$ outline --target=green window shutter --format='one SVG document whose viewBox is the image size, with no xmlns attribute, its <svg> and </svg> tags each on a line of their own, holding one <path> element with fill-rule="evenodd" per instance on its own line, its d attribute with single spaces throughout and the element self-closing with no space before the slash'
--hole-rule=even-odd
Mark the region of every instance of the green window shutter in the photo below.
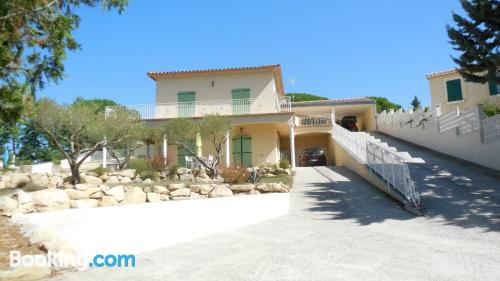
<svg viewBox="0 0 500 281">
<path fill-rule="evenodd" d="M 186 150 L 180 147 L 178 147 L 178 154 L 177 152 L 178 160 L 178 165 L 182 167 L 186 167 L 185 155 L 186 156 L 190 156 L 191 154 Z M 195 146 L 196 146 L 194 142 L 190 142 L 189 145 L 190 149 L 193 151 L 195 150 Z"/>
<path fill-rule="evenodd" d="M 193 117 L 195 114 L 195 99 L 196 93 L 194 92 L 179 92 L 178 95 L 178 116 L 181 117 Z"/>
<path fill-rule="evenodd" d="M 448 102 L 463 100 L 461 85 L 461 80 L 459 79 L 454 79 L 456 80 L 452 80 L 446 81 L 447 92 L 448 98 Z"/>
<path fill-rule="evenodd" d="M 499 94 L 498 89 L 497 83 L 493 81 L 494 82 L 490 81 L 488 83 L 489 92 L 491 96 L 498 94 Z"/>
<path fill-rule="evenodd" d="M 238 138 L 234 138 L 232 139 L 233 151 L 233 163 L 236 165 L 241 165 L 241 158 L 242 160 L 241 153 L 241 140 L 239 136 Z"/>
<path fill-rule="evenodd" d="M 250 93 L 250 89 L 246 88 L 242 89 L 233 89 L 232 92 L 232 100 L 233 100 L 232 104 L 233 114 L 237 115 L 240 114 L 245 114 L 249 113 L 250 109 L 250 102 L 251 104 L 250 98 L 251 94 Z"/>
<path fill-rule="evenodd" d="M 243 136 L 242 139 L 242 162 L 243 166 L 247 167 L 251 167 L 252 165 L 252 151 L 251 138 L 247 136 Z"/>
</svg>

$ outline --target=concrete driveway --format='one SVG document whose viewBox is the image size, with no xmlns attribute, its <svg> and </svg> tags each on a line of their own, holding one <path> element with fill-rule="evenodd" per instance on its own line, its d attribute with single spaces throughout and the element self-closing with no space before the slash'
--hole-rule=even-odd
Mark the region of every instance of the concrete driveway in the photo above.
<svg viewBox="0 0 500 281">
<path fill-rule="evenodd" d="M 429 217 L 415 217 L 404 210 L 396 203 L 348 170 L 340 167 L 297 168 L 296 179 L 291 197 L 291 210 L 289 215 L 240 229 L 211 236 L 147 253 L 138 257 L 137 267 L 132 269 L 93 269 L 86 272 L 71 273 L 56 277 L 61 280 L 291 280 L 498 280 L 500 273 L 500 232 L 494 218 L 498 218 L 498 195 L 478 201 L 495 186 L 499 187 L 499 181 L 491 178 L 484 178 L 491 186 L 472 183 L 456 198 L 456 188 L 461 186 L 465 179 L 443 178 L 431 178 L 423 167 L 417 174 L 438 187 L 425 186 L 424 199 Z M 137 237 L 132 243 L 140 243 L 148 237 Z M 441 170 L 451 164 L 443 159 Z M 445 181 L 451 184 L 437 186 Z M 427 162 L 432 166 L 439 163 Z"/>
</svg>

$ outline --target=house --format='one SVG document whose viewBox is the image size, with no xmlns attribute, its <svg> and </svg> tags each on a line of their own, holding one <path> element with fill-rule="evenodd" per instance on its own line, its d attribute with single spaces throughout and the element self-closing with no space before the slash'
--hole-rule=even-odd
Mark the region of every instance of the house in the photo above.
<svg viewBox="0 0 500 281">
<path fill-rule="evenodd" d="M 222 164 L 227 167 L 234 165 L 255 166 L 265 163 L 277 163 L 282 159 L 288 159 L 293 166 L 297 166 L 299 154 L 307 147 L 320 147 L 326 152 L 328 164 L 334 164 L 332 130 L 332 121 L 339 120 L 344 116 L 357 116 L 359 130 L 371 131 L 376 129 L 375 114 L 375 103 L 367 98 L 330 100 L 306 102 L 292 102 L 285 94 L 280 64 L 263 66 L 183 71 L 153 72 L 146 74 L 156 82 L 156 103 L 148 105 L 128 106 L 140 113 L 149 126 L 159 126 L 175 118 L 185 117 L 197 119 L 209 114 L 218 114 L 228 116 L 232 123 L 230 141 L 226 143 Z M 155 155 L 166 155 L 169 164 L 185 165 L 185 152 L 168 143 L 166 136 L 163 142 L 152 144 L 152 148 L 142 150 L 142 154 L 151 157 Z M 206 156 L 215 154 L 207 140 L 202 140 L 202 154 Z"/>
<path fill-rule="evenodd" d="M 495 104 L 500 106 L 500 85 L 495 85 L 491 83 L 480 84 L 480 83 L 466 82 L 456 70 L 447 70 L 426 75 L 427 80 L 429 81 L 431 97 L 431 102 L 433 107 L 441 107 L 441 111 L 444 113 L 454 110 L 458 107 L 461 111 L 471 109 L 475 107 L 479 104 Z"/>
</svg>

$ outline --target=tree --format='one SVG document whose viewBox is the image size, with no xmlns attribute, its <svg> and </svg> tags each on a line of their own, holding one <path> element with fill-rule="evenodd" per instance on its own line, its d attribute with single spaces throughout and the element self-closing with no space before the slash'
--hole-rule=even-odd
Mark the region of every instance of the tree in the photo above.
<svg viewBox="0 0 500 281">
<path fill-rule="evenodd" d="M 68 161 L 72 176 L 72 184 L 80 183 L 79 169 L 82 163 L 95 152 L 103 147 L 105 137 L 107 145 L 112 145 L 121 141 L 127 136 L 127 131 L 113 118 L 104 118 L 104 112 L 97 113 L 96 106 L 91 104 L 61 105 L 52 100 L 47 98 L 43 98 L 37 102 L 31 117 L 30 124 L 34 129 L 42 133 L 48 140 Z"/>
<path fill-rule="evenodd" d="M 459 67 L 458 71 L 466 81 L 481 83 L 489 82 L 493 85 L 500 83 L 500 78 L 496 74 L 500 66 L 500 35 L 500 1 L 496 0 L 461 0 L 461 4 L 469 19 L 463 17 L 455 13 L 451 14 L 457 26 L 455 27 L 446 26 L 447 31 L 450 42 L 461 54 L 458 58 L 452 57 L 453 60 Z"/>
<path fill-rule="evenodd" d="M 20 161 L 29 161 L 35 163 L 40 163 L 44 162 L 55 161 L 63 159 L 63 155 L 48 141 L 44 135 L 37 131 L 32 127 L 23 125 L 20 130 L 20 134 L 18 142 L 20 147 L 17 156 Z"/>
<path fill-rule="evenodd" d="M 421 103 L 417 96 L 415 95 L 412 101 L 411 102 L 411 106 L 412 106 L 414 110 L 416 110 L 421 107 Z"/>
<path fill-rule="evenodd" d="M 402 106 L 401 105 L 390 102 L 387 98 L 383 97 L 380 97 L 370 96 L 366 98 L 368 98 L 375 101 L 376 103 L 377 114 L 378 113 L 382 112 L 384 110 L 394 109 L 395 110 L 402 108 Z"/>
<path fill-rule="evenodd" d="M 80 18 L 75 12 L 82 6 L 94 7 L 100 5 L 108 10 L 116 8 L 120 14 L 127 4 L 128 0 L 1 0 L 0 5 L 0 73 L 0 121 L 7 123 L 15 123 L 21 116 L 25 108 L 35 96 L 36 91 L 44 87 L 47 82 L 57 82 L 64 76 L 64 66 L 63 62 L 66 57 L 66 50 L 74 51 L 80 48 L 79 43 L 74 39 L 72 32 L 79 27 Z"/>
<path fill-rule="evenodd" d="M 77 97 L 73 103 L 73 105 L 94 106 L 96 109 L 96 113 L 101 113 L 105 112 L 106 107 L 111 106 L 115 106 L 119 105 L 114 101 L 109 99 L 85 99 L 81 97 Z"/>
<path fill-rule="evenodd" d="M 224 145 L 228 140 L 227 132 L 231 129 L 231 121 L 226 117 L 215 115 L 207 115 L 200 122 L 195 122 L 191 119 L 183 118 L 175 119 L 169 122 L 166 126 L 167 133 L 170 143 L 177 145 L 177 147 L 185 150 L 190 155 L 196 158 L 200 164 L 209 170 L 213 178 L 216 178 L 219 174 L 219 167 L 220 159 L 222 158 Z M 198 156 L 192 146 L 192 143 L 195 143 L 198 133 L 204 139 L 208 140 L 213 147 L 215 152 L 214 161 L 210 162 Z"/>
<path fill-rule="evenodd" d="M 327 98 L 325 97 L 314 95 L 306 93 L 288 93 L 284 95 L 287 96 L 291 97 L 292 101 L 295 102 L 310 101 L 323 100 L 327 100 Z"/>
</svg>

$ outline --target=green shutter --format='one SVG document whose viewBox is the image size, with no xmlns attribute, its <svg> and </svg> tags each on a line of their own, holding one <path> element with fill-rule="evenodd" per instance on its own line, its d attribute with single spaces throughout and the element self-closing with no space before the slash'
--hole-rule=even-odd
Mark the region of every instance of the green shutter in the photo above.
<svg viewBox="0 0 500 281">
<path fill-rule="evenodd" d="M 178 116 L 181 117 L 194 117 L 195 113 L 195 99 L 196 93 L 194 92 L 181 92 L 179 93 L 178 94 Z"/>
<path fill-rule="evenodd" d="M 233 163 L 238 166 L 252 167 L 252 152 L 251 137 L 247 136 L 240 136 L 232 139 L 233 149 Z"/>
<path fill-rule="evenodd" d="M 233 114 L 237 115 L 240 114 L 245 114 L 249 113 L 250 109 L 250 89 L 233 89 L 232 92 L 232 100 L 233 100 L 232 104 Z"/>
<path fill-rule="evenodd" d="M 178 147 L 178 154 L 177 152 L 178 160 L 178 165 L 181 167 L 186 167 L 185 155 L 186 156 L 190 156 L 191 154 L 186 150 L 181 147 Z M 196 146 L 194 142 L 190 142 L 189 145 L 190 149 L 193 151 L 195 150 L 195 146 Z"/>
<path fill-rule="evenodd" d="M 232 139 L 233 151 L 233 163 L 236 165 L 241 165 L 241 139 L 239 136 L 238 138 L 234 138 Z"/>
<path fill-rule="evenodd" d="M 489 81 L 488 83 L 489 91 L 490 95 L 494 95 L 499 94 L 498 91 L 498 87 L 496 82 L 494 81 Z"/>
<path fill-rule="evenodd" d="M 448 102 L 458 101 L 463 100 L 461 85 L 461 80 L 459 79 L 454 79 L 456 80 L 452 80 L 446 81 L 447 92 L 448 98 Z"/>
</svg>

